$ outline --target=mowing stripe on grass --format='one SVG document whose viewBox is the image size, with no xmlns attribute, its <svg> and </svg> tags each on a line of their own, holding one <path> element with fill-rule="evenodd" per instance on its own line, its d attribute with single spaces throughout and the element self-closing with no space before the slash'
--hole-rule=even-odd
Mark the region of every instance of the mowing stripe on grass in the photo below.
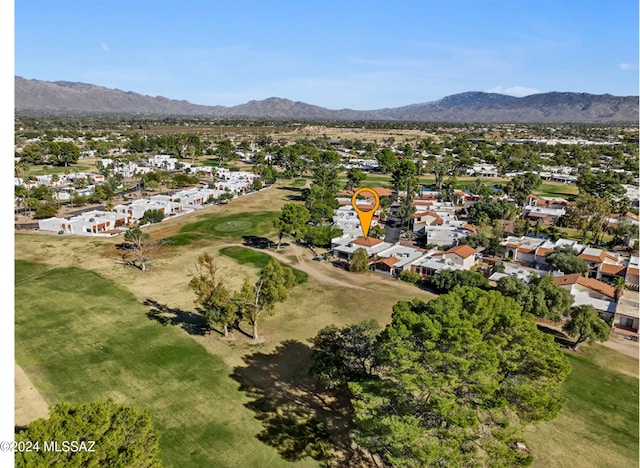
<svg viewBox="0 0 640 468">
<path fill-rule="evenodd" d="M 60 268 L 47 270 L 40 265 L 16 261 L 15 334 L 16 359 L 48 402 L 52 404 L 61 401 L 79 403 L 112 397 L 120 402 L 149 408 L 154 424 L 160 433 L 161 458 L 166 466 L 187 467 L 290 466 L 274 450 L 255 439 L 262 426 L 244 406 L 247 400 L 230 377 L 231 371 L 221 359 L 209 353 L 178 327 L 162 325 L 146 316 L 150 309 L 139 302 L 126 290 L 94 272 L 76 268 Z M 297 466 L 318 466 L 314 461 L 303 461 Z"/>
</svg>

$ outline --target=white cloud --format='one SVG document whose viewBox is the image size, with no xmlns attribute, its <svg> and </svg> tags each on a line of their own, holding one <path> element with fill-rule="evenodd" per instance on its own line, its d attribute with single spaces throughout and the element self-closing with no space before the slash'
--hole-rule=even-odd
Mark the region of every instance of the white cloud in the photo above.
<svg viewBox="0 0 640 468">
<path fill-rule="evenodd" d="M 492 93 L 497 93 L 521 97 L 530 95 L 540 93 L 539 89 L 520 86 L 514 86 L 507 88 L 498 85 L 486 91 Z"/>
<path fill-rule="evenodd" d="M 637 64 L 621 63 L 619 65 L 620 70 L 625 71 L 629 71 L 638 70 L 638 68 L 639 68 Z"/>
<path fill-rule="evenodd" d="M 105 42 L 101 42 L 101 46 L 105 51 L 109 51 L 109 46 Z"/>
</svg>

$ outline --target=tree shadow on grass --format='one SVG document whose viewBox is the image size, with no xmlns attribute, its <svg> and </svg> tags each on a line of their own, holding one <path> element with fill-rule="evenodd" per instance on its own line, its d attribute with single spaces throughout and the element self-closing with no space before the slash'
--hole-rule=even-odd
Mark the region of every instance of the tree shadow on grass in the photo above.
<svg viewBox="0 0 640 468">
<path fill-rule="evenodd" d="M 568 338 L 566 334 L 562 332 L 546 326 L 540 324 L 536 324 L 538 329 L 539 330 L 544 333 L 553 336 L 555 341 L 559 344 L 564 347 L 570 348 L 574 346 L 575 342 L 569 338 Z"/>
<path fill-rule="evenodd" d="M 222 331 L 212 328 L 203 317 L 194 313 L 179 309 L 171 308 L 152 299 L 148 298 L 143 301 L 144 305 L 151 308 L 146 314 L 149 319 L 155 320 L 164 326 L 167 325 L 179 326 L 191 335 L 198 335 L 203 336 L 212 330 L 222 335 Z"/>
<path fill-rule="evenodd" d="M 243 242 L 245 246 L 261 249 L 265 249 L 274 247 L 275 243 L 266 237 L 252 236 L 246 235 L 248 236 L 243 236 Z"/>
<path fill-rule="evenodd" d="M 256 418 L 262 422 L 263 429 L 256 437 L 264 443 L 275 448 L 285 460 L 292 462 L 308 458 L 323 462 L 325 466 L 342 467 L 356 467 L 375 466 L 371 459 L 352 444 L 351 436 L 353 412 L 346 392 L 327 391 L 313 380 L 308 374 L 312 351 L 309 346 L 294 340 L 283 341 L 271 354 L 257 353 L 243 357 L 246 366 L 235 368 L 231 377 L 240 383 L 240 390 L 245 392 L 252 400 L 244 405 L 256 413 Z"/>
</svg>

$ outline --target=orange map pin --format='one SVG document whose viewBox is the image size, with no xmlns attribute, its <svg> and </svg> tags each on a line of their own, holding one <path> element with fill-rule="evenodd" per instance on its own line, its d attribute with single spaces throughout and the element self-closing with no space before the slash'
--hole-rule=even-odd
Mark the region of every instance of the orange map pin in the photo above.
<svg viewBox="0 0 640 468">
<path fill-rule="evenodd" d="M 367 237 L 375 211 L 379 208 L 380 204 L 379 198 L 376 192 L 372 189 L 364 187 L 356 190 L 351 199 L 352 206 L 358 215 L 358 216 L 365 239 Z M 365 196 L 367 198 L 374 198 L 373 208 L 365 211 L 358 207 L 356 202 L 358 195 L 364 192 L 371 194 L 371 197 Z"/>
</svg>

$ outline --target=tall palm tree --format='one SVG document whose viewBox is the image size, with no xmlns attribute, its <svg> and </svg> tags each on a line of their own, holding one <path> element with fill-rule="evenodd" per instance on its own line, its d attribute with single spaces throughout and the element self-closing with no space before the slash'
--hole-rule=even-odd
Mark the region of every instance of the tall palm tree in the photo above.
<svg viewBox="0 0 640 468">
<path fill-rule="evenodd" d="M 617 277 L 612 281 L 612 285 L 615 287 L 614 296 L 616 302 L 619 302 L 621 297 L 622 297 L 625 287 L 625 281 L 624 277 Z"/>
<path fill-rule="evenodd" d="M 26 162 L 21 160 L 21 161 L 16 162 L 14 165 L 14 175 L 19 178 L 24 176 L 28 171 L 30 166 Z"/>
</svg>

